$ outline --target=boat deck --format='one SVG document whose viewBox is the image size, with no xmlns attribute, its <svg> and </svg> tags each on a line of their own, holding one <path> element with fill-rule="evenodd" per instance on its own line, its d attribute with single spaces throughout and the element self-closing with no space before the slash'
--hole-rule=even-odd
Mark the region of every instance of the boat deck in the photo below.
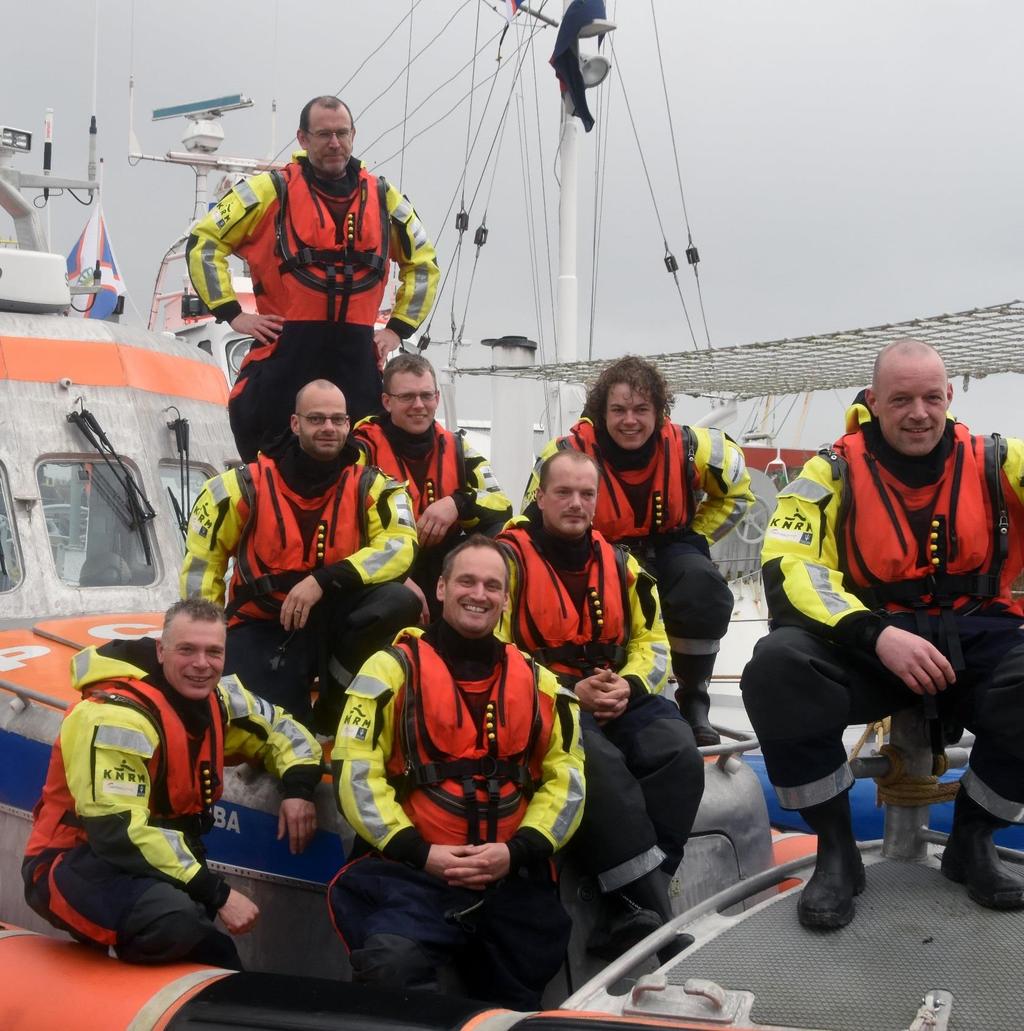
<svg viewBox="0 0 1024 1031">
<path fill-rule="evenodd" d="M 943 878 L 934 859 L 921 865 L 880 859 L 867 865 L 867 891 L 858 898 L 855 921 L 839 931 L 812 931 L 799 926 L 796 912 L 798 891 L 791 891 L 772 902 L 751 910 L 718 935 L 692 946 L 664 971 L 671 996 L 690 978 L 708 979 L 728 990 L 753 992 L 752 1023 L 774 1027 L 887 1031 L 909 1027 L 927 991 L 946 990 L 953 996 L 948 1028 L 963 1031 L 1016 1031 L 1024 1025 L 1024 1014 L 1018 982 L 1024 950 L 1024 912 L 993 912 L 971 902 L 964 888 Z M 659 1007 L 652 992 L 649 1013 Z"/>
</svg>

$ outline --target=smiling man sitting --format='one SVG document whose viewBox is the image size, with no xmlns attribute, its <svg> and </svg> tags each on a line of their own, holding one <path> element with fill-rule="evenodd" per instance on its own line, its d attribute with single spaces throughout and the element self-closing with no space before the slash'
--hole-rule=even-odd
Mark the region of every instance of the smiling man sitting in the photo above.
<svg viewBox="0 0 1024 1031">
<path fill-rule="evenodd" d="M 562 963 L 571 928 L 554 881 L 550 857 L 573 835 L 583 810 L 583 764 L 576 697 L 514 646 L 501 643 L 493 633 L 507 599 L 507 571 L 501 548 L 478 534 L 449 553 L 437 589 L 443 616 L 425 631 L 409 629 L 365 664 L 351 685 L 333 754 L 340 766 L 335 778 L 341 811 L 357 832 L 363 857 L 344 867 L 329 889 L 334 924 L 350 949 L 354 980 L 398 988 L 436 987 L 438 966 L 453 959 L 470 995 L 516 1009 L 539 1009 L 541 991 Z"/>
</svg>

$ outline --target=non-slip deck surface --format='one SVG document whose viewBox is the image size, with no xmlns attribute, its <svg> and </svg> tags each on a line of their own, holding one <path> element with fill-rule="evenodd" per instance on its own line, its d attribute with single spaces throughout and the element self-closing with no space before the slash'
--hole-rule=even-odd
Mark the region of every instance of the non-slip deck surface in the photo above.
<svg viewBox="0 0 1024 1031">
<path fill-rule="evenodd" d="M 963 887 L 947 881 L 934 866 L 883 861 L 867 866 L 867 891 L 857 898 L 854 922 L 839 931 L 809 931 L 798 925 L 795 894 L 742 919 L 717 938 L 688 950 L 668 973 L 670 983 L 681 985 L 689 977 L 707 978 L 727 989 L 752 991 L 756 998 L 751 1016 L 759 1023 L 789 1027 L 867 1031 L 896 1031 L 909 1026 L 926 991 L 943 988 L 954 995 L 950 1028 L 959 1031 L 1020 1031 L 1024 1026 L 1024 912 L 994 912 L 972 903 Z"/>
</svg>

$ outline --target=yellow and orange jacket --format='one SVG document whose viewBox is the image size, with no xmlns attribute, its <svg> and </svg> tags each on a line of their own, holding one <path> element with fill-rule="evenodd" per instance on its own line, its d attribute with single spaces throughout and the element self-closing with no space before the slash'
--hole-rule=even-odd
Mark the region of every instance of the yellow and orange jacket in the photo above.
<svg viewBox="0 0 1024 1031">
<path fill-rule="evenodd" d="M 650 486 L 645 515 L 638 521 L 617 473 L 602 457 L 593 422 L 583 418 L 572 427 L 568 435 L 550 441 L 540 453 L 524 495 L 523 509 L 535 498 L 541 464 L 559 450 L 574 449 L 592 456 L 603 473 L 593 527 L 613 543 L 689 529 L 702 534 L 711 544 L 723 538 L 738 524 L 754 500 L 742 450 L 722 430 L 678 425 L 666 420 L 655 433 L 658 441 L 650 467 L 642 474 Z M 641 474 L 629 473 L 631 481 Z"/>
<path fill-rule="evenodd" d="M 283 170 L 262 173 L 239 183 L 193 226 L 185 254 L 194 289 L 219 321 L 229 321 L 242 311 L 232 286 L 228 257 L 234 252 L 249 263 L 259 311 L 298 321 L 339 321 L 372 327 L 378 315 L 393 260 L 399 267 L 399 286 L 389 324 L 404 340 L 424 321 L 434 303 L 439 277 L 435 251 L 410 202 L 397 189 L 359 164 L 358 182 L 340 242 L 333 217 L 315 195 L 305 177 L 305 152 L 299 151 Z"/>
<path fill-rule="evenodd" d="M 481 683 L 456 682 L 445 664 L 416 627 L 399 633 L 394 646 L 372 656 L 352 681 L 331 757 L 340 764 L 335 777 L 340 810 L 362 839 L 381 850 L 401 831 L 413 827 L 428 844 L 454 844 L 506 841 L 520 828 L 531 828 L 557 850 L 569 840 L 582 818 L 584 791 L 583 758 L 576 698 L 549 673 L 508 644 L 495 674 Z M 477 727 L 464 693 L 476 693 L 485 716 Z"/>
<path fill-rule="evenodd" d="M 400 456 L 394 450 L 377 416 L 369 416 L 359 422 L 353 431 L 353 443 L 363 451 L 367 464 L 375 465 L 397 480 L 404 481 L 412 500 L 414 516 L 418 519 L 430 504 L 445 497 L 454 497 L 459 511 L 458 526 L 468 533 L 479 528 L 505 523 L 512 515 L 511 502 L 498 484 L 487 460 L 467 443 L 462 432 L 454 433 L 442 427 L 435 421 L 433 428 L 434 444 L 429 461 L 430 472 L 421 489 Z"/>
<path fill-rule="evenodd" d="M 222 880 L 206 868 L 199 835 L 210 827 L 212 806 L 221 797 L 225 756 L 258 761 L 279 778 L 302 781 L 306 792 L 320 780 L 321 748 L 313 736 L 281 709 L 248 692 L 234 676 L 223 677 L 208 700 L 210 721 L 199 743 L 191 741 L 179 716 L 161 687 L 151 681 L 154 663 L 117 656 L 108 645 L 81 651 L 72 657 L 72 682 L 84 695 L 67 713 L 53 748 L 42 796 L 36 807 L 25 858 L 67 850 L 87 840 L 97 854 L 129 873 L 176 882 L 197 901 L 209 902 L 216 894 Z"/>
<path fill-rule="evenodd" d="M 599 668 L 611 669 L 646 693 L 659 694 L 668 680 L 669 648 L 655 582 L 626 550 L 612 545 L 597 531 L 592 531 L 593 552 L 587 566 L 587 600 L 579 611 L 556 571 L 536 546 L 527 529 L 530 520 L 519 516 L 497 538 L 511 557 L 509 600 L 497 633 L 500 638 L 514 643 L 551 670 L 579 679 Z"/>
<path fill-rule="evenodd" d="M 847 413 L 848 433 L 806 463 L 799 477 L 782 489 L 765 537 L 762 555 L 764 584 L 772 618 L 779 625 L 799 625 L 828 638 L 842 638 L 846 623 L 881 607 L 893 611 L 944 605 L 957 609 L 978 602 L 986 609 L 1024 616 L 1024 606 L 1010 595 L 1010 585 L 1024 567 L 1024 442 L 1011 438 L 972 436 L 965 426 L 952 420 L 952 447 L 940 480 L 923 488 L 908 488 L 885 470 L 870 452 L 862 428 L 872 418 L 867 408 L 857 402 Z M 920 512 L 922 530 L 915 534 L 906 510 Z"/>
<path fill-rule="evenodd" d="M 210 478 L 197 498 L 190 517 L 180 583 L 182 598 L 197 594 L 217 604 L 224 604 L 224 578 L 230 558 L 235 557 L 228 606 L 232 622 L 276 618 L 288 590 L 307 575 L 315 575 L 323 587 L 333 578 L 346 577 L 365 586 L 402 579 L 413 562 L 418 542 L 409 497 L 403 486 L 373 467 L 354 464 L 344 466 L 336 484 L 320 498 L 305 498 L 289 489 L 272 458 L 260 453 L 257 461 Z M 296 511 L 316 516 L 316 529 L 308 543 L 304 541 Z"/>
</svg>

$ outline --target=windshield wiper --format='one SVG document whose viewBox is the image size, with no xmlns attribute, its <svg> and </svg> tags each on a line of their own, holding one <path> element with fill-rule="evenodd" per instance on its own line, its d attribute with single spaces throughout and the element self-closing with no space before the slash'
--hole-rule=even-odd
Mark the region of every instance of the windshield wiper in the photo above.
<svg viewBox="0 0 1024 1031">
<path fill-rule="evenodd" d="M 67 421 L 75 425 L 102 459 L 121 489 L 123 505 L 114 508 L 128 529 L 137 530 L 143 549 L 146 565 L 153 567 L 152 549 L 145 530 L 145 522 L 154 519 L 156 515 L 144 492 L 113 446 L 93 414 L 82 407 L 80 411 L 72 410 L 67 416 Z"/>
<path fill-rule="evenodd" d="M 182 417 L 176 407 L 172 406 L 165 411 L 172 411 L 177 415 L 175 419 L 167 423 L 167 428 L 173 432 L 178 455 L 179 475 L 179 494 L 177 498 L 169 485 L 167 489 L 183 540 L 187 538 L 188 517 L 191 511 L 190 488 L 189 423 L 187 419 Z"/>
</svg>

